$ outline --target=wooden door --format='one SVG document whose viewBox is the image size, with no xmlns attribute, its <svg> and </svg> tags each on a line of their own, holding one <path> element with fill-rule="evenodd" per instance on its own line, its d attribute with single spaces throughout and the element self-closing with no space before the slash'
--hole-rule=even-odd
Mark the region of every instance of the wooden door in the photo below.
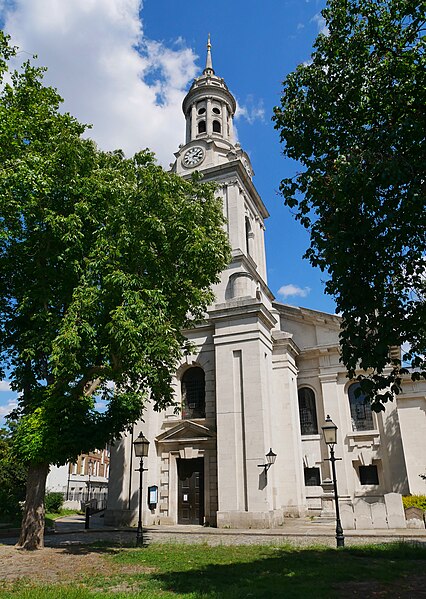
<svg viewBox="0 0 426 599">
<path fill-rule="evenodd" d="M 178 470 L 178 524 L 203 524 L 204 514 L 204 463 L 203 458 L 185 460 L 180 458 L 177 462 Z"/>
</svg>

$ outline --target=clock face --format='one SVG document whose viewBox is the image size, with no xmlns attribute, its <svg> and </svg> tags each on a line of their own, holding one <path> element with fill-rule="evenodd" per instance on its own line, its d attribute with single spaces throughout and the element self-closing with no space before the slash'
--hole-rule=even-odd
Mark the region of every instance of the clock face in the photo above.
<svg viewBox="0 0 426 599">
<path fill-rule="evenodd" d="M 204 151 L 202 147 L 196 146 L 191 148 L 184 154 L 183 159 L 183 165 L 189 168 L 193 167 L 202 162 L 204 158 Z"/>
</svg>

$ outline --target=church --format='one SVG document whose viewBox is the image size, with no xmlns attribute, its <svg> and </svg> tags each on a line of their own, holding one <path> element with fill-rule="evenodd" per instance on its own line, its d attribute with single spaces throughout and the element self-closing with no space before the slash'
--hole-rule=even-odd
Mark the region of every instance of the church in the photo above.
<svg viewBox="0 0 426 599">
<path fill-rule="evenodd" d="M 381 509 L 375 512 L 382 514 L 388 494 L 426 494 L 426 481 L 420 477 L 426 472 L 426 387 L 406 381 L 404 393 L 378 415 L 355 392 L 358 383 L 347 380 L 344 366 L 339 361 L 339 316 L 283 304 L 276 301 L 267 284 L 264 232 L 268 212 L 253 183 L 250 158 L 235 139 L 232 124 L 237 105 L 224 80 L 214 72 L 209 41 L 205 68 L 189 89 L 182 106 L 186 125 L 186 139 L 176 153 L 172 171 L 186 178 L 198 170 L 206 181 L 215 181 L 223 206 L 233 258 L 214 289 L 216 301 L 210 307 L 203 323 L 185 333 L 197 350 L 193 355 L 183 356 L 174 380 L 176 402 L 180 409 L 156 413 L 148 403 L 143 420 L 117 442 L 111 452 L 109 494 L 105 523 L 115 525 L 136 523 L 138 514 L 139 460 L 135 458 L 132 443 L 141 431 L 150 442 L 148 457 L 144 459 L 143 524 L 194 524 L 232 528 L 265 528 L 281 526 L 285 517 L 322 516 L 333 513 L 333 496 L 329 456 L 321 428 L 328 414 L 337 426 L 336 463 L 339 495 L 346 526 L 351 527 L 358 502 Z"/>
</svg>

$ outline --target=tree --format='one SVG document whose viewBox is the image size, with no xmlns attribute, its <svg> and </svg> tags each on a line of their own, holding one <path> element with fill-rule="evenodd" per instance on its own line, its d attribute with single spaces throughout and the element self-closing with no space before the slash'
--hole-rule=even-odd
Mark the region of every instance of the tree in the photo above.
<svg viewBox="0 0 426 599">
<path fill-rule="evenodd" d="M 0 521 L 13 522 L 18 519 L 21 514 L 20 504 L 25 498 L 25 485 L 27 473 L 25 465 L 19 460 L 15 456 L 13 452 L 12 441 L 13 422 L 9 428 L 0 428 Z"/>
<path fill-rule="evenodd" d="M 341 357 L 351 379 L 358 375 L 363 392 L 371 399 L 374 411 L 384 410 L 384 404 L 400 392 L 402 377 L 409 372 L 390 348 L 404 345 L 408 348 L 404 360 L 412 364 L 411 376 L 415 381 L 426 376 L 426 298 L 425 124 L 426 87 L 425 36 L 426 4 L 424 0 L 329 0 L 323 13 L 329 34 L 320 34 L 315 43 L 311 62 L 300 66 L 285 79 L 281 103 L 274 111 L 275 128 L 279 130 L 285 155 L 299 161 L 303 169 L 293 178 L 284 179 L 280 186 L 287 206 L 296 209 L 296 217 L 310 232 L 310 246 L 305 255 L 314 266 L 318 266 L 329 275 L 324 289 L 337 300 L 337 312 L 342 313 Z"/>
<path fill-rule="evenodd" d="M 59 113 L 61 99 L 54 89 L 42 85 L 42 71 L 26 63 L 4 87 L 0 97 L 0 338 L 1 364 L 9 371 L 13 389 L 20 392 L 17 429 L 13 439 L 16 453 L 28 466 L 27 494 L 19 547 L 31 549 L 43 546 L 44 498 L 46 476 L 50 463 L 63 464 L 116 438 L 142 415 L 144 401 L 149 399 L 158 411 L 174 402 L 170 379 L 183 349 L 191 351 L 180 331 L 201 319 L 213 297 L 210 287 L 228 262 L 229 254 L 221 203 L 214 195 L 214 187 L 166 173 L 155 164 L 152 154 L 146 150 L 127 160 L 120 151 L 109 153 L 99 151 L 93 142 L 80 136 L 86 128 L 69 115 Z M 0 38 L 1 74 L 3 81 L 14 49 L 3 34 Z M 105 411 L 97 410 L 97 400 L 107 403 Z"/>
</svg>

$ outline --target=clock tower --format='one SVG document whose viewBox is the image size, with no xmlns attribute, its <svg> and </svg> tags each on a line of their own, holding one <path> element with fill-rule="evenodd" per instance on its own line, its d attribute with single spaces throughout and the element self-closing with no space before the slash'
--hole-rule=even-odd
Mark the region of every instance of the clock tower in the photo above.
<svg viewBox="0 0 426 599">
<path fill-rule="evenodd" d="M 204 181 L 216 183 L 216 195 L 221 198 L 231 250 L 231 260 L 213 289 L 216 300 L 207 309 L 205 320 L 183 333 L 191 342 L 193 353 L 182 356 L 174 378 L 176 405 L 160 414 L 147 404 L 143 422 L 134 425 L 133 438 L 142 430 L 145 436 L 153 441 L 147 463 L 147 485 L 158 489 L 158 501 L 145 516 L 146 523 L 177 524 L 206 523 L 223 527 L 268 527 L 281 522 L 284 513 L 299 514 L 304 511 L 301 445 L 295 428 L 288 432 L 288 424 L 297 418 L 296 347 L 288 334 L 280 331 L 280 316 L 267 285 L 264 237 L 264 221 L 269 215 L 252 181 L 253 171 L 249 157 L 235 138 L 233 120 L 237 106 L 236 101 L 223 79 L 216 75 L 212 64 L 210 37 L 205 68 L 200 76 L 194 80 L 183 102 L 183 111 L 186 122 L 186 139 L 175 154 L 171 171 L 186 179 L 198 170 Z M 132 437 L 126 435 L 114 449 L 117 460 L 113 461 L 108 509 L 105 521 L 109 524 L 128 521 L 135 516 L 138 480 L 132 465 Z M 282 465 L 267 472 L 263 467 L 265 455 L 271 447 L 280 455 Z"/>
<path fill-rule="evenodd" d="M 208 478 L 205 474 L 205 489 L 210 485 L 210 492 L 205 494 L 206 511 L 210 511 L 209 521 L 221 526 L 269 526 L 269 515 L 274 513 L 280 481 L 278 472 L 271 473 L 268 480 L 261 477 L 258 466 L 272 442 L 271 399 L 272 386 L 267 383 L 272 369 L 273 332 L 278 326 L 279 318 L 272 304 L 274 298 L 267 285 L 264 237 L 264 221 L 269 215 L 253 183 L 253 171 L 249 157 L 236 139 L 233 124 L 237 104 L 224 79 L 216 75 L 212 63 L 210 37 L 208 38 L 206 65 L 201 75 L 194 80 L 183 102 L 183 111 L 186 121 L 186 140 L 176 153 L 172 170 L 183 177 L 189 177 L 195 171 L 201 172 L 204 181 L 214 181 L 217 185 L 217 195 L 221 196 L 232 255 L 231 262 L 221 275 L 221 281 L 214 289 L 216 302 L 208 308 L 206 324 L 185 333 L 200 351 L 192 363 L 204 369 L 206 380 L 206 395 L 211 392 L 212 418 L 205 421 L 216 442 L 213 455 L 199 445 L 197 456 L 203 455 L 205 464 L 211 463 Z"/>
<path fill-rule="evenodd" d="M 212 65 L 210 36 L 208 37 L 206 65 L 201 76 L 194 80 L 188 93 L 184 99 L 182 108 L 186 121 L 186 140 L 175 154 L 176 159 L 171 170 L 184 177 L 188 177 L 195 171 L 202 173 L 204 181 L 215 181 L 218 185 L 218 193 L 222 198 L 232 252 L 232 262 L 222 276 L 222 282 L 215 290 L 218 303 L 240 297 L 262 297 L 270 302 L 272 296 L 266 284 L 266 271 L 264 241 L 264 219 L 268 217 L 268 213 L 252 182 L 253 171 L 249 157 L 235 138 L 233 123 L 236 107 L 236 100 L 228 88 L 223 78 L 217 76 Z"/>
</svg>

